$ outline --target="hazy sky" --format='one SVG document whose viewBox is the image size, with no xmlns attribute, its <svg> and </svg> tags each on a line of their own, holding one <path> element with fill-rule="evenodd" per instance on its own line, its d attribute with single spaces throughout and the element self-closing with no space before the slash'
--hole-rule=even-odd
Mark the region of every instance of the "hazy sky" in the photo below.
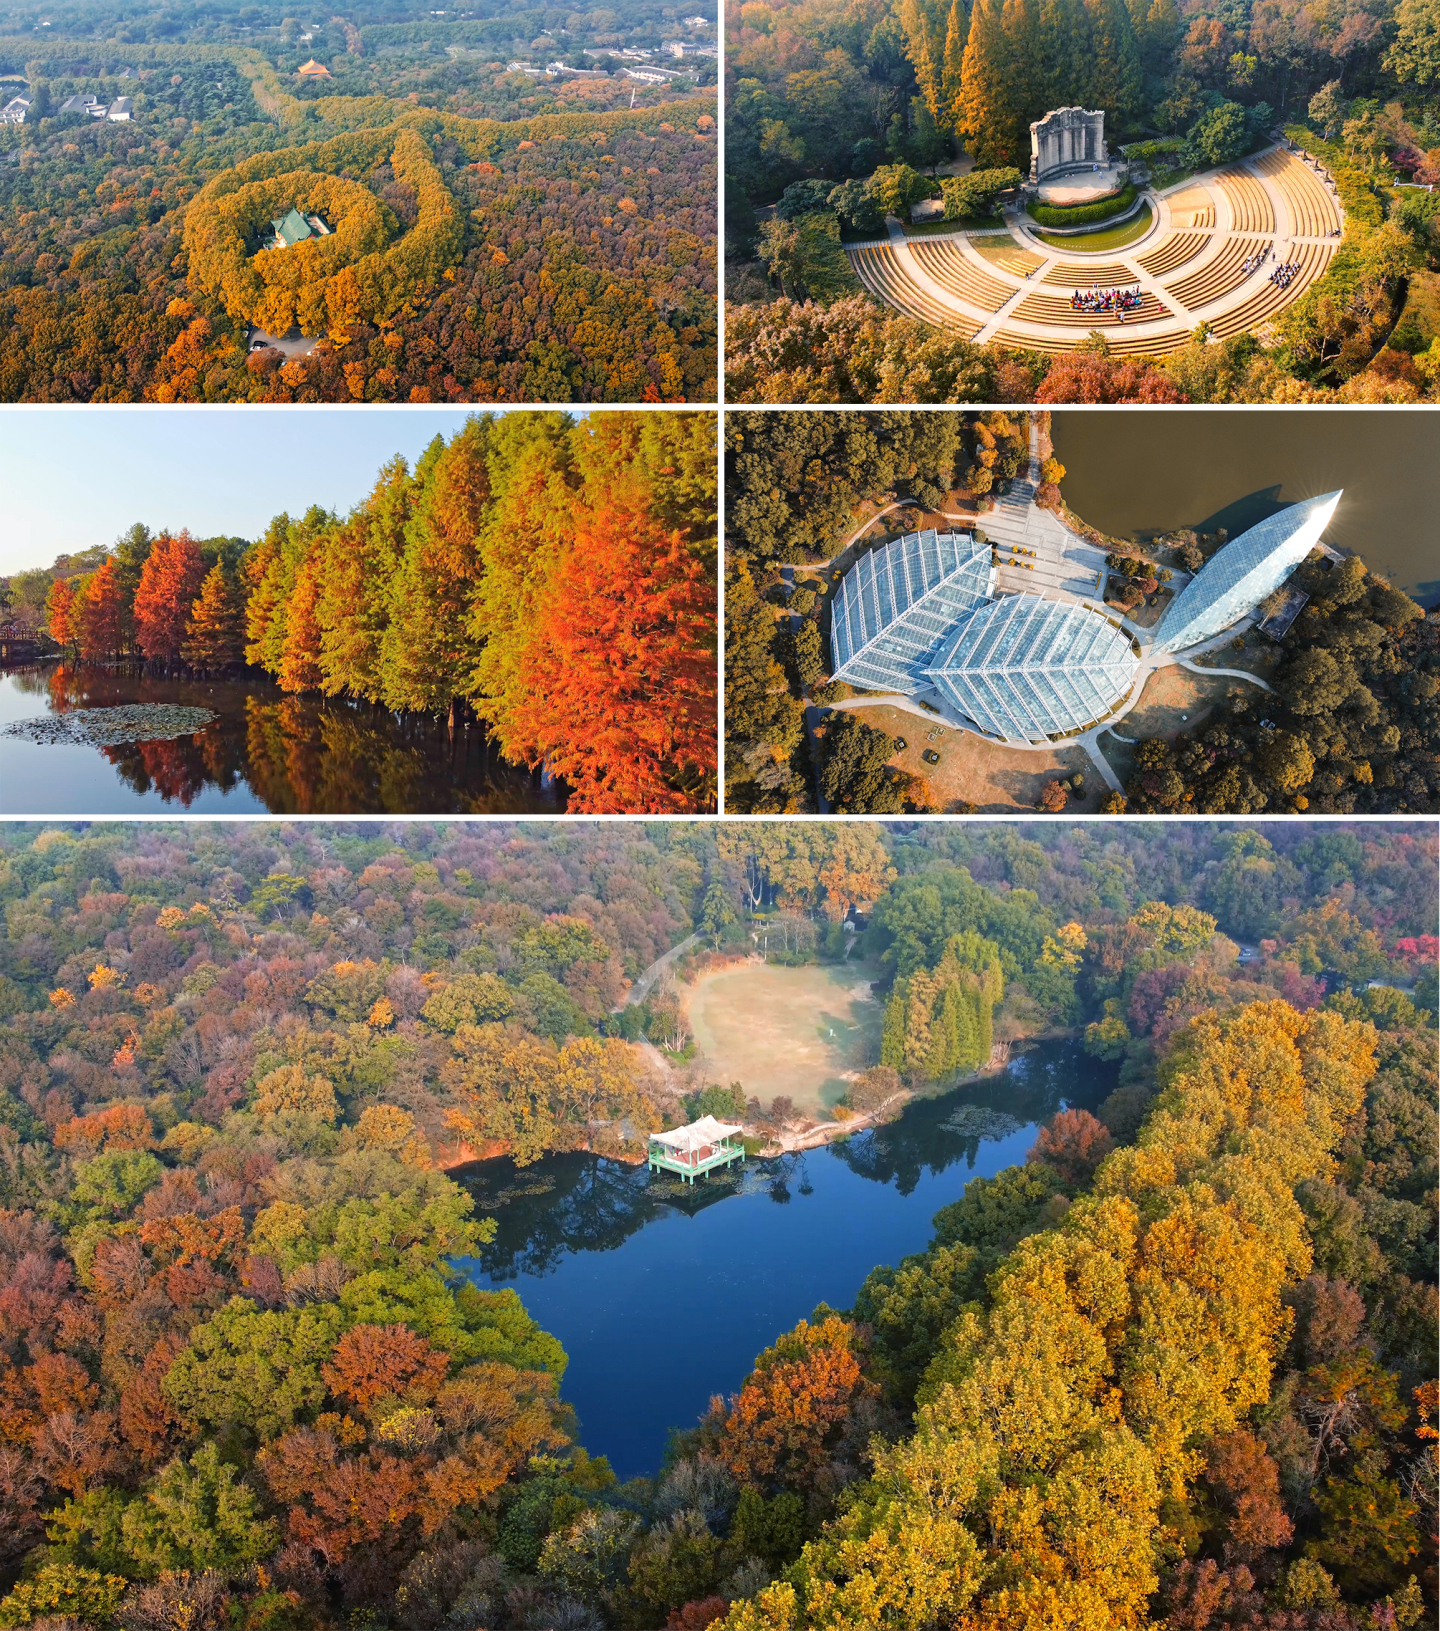
<svg viewBox="0 0 1440 1631">
<path fill-rule="evenodd" d="M 438 408 L 114 408 L 87 406 L 0 409 L 0 575 L 50 564 L 59 553 L 110 543 L 137 520 L 156 530 L 189 528 L 196 537 L 230 535 L 255 539 L 281 510 L 300 514 L 314 503 L 344 513 L 370 490 L 380 465 L 398 452 L 412 463 L 437 433 L 451 438 L 474 409 Z"/>
</svg>

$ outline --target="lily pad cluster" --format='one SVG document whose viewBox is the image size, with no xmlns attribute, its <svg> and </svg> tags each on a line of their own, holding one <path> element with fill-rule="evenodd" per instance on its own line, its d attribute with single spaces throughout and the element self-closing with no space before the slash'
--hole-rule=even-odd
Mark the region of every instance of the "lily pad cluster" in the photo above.
<svg viewBox="0 0 1440 1631">
<path fill-rule="evenodd" d="M 168 740 L 196 733 L 220 717 L 211 709 L 167 704 L 129 704 L 118 706 L 76 710 L 19 721 L 6 727 L 3 734 L 47 745 L 74 744 L 108 747 L 157 740 Z"/>
</svg>

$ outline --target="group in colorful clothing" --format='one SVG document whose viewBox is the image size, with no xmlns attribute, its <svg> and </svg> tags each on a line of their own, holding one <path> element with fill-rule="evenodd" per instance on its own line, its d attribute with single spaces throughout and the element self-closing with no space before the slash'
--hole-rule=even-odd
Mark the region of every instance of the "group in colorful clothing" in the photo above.
<svg viewBox="0 0 1440 1631">
<path fill-rule="evenodd" d="M 1133 289 L 1108 289 L 1074 290 L 1071 301 L 1072 309 L 1090 312 L 1113 312 L 1120 313 L 1140 309 L 1143 297 L 1138 283 Z"/>
</svg>

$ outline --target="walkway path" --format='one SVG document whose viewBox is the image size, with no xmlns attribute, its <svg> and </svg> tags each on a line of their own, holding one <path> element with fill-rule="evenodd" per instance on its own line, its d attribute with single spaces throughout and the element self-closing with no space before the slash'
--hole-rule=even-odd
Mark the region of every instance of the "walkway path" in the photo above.
<svg viewBox="0 0 1440 1631">
<path fill-rule="evenodd" d="M 624 1007 L 638 1004 L 644 1001 L 661 977 L 689 950 L 702 941 L 702 934 L 696 931 L 665 953 L 639 975 L 628 991 L 624 1002 L 611 1012 L 619 1013 Z"/>
</svg>

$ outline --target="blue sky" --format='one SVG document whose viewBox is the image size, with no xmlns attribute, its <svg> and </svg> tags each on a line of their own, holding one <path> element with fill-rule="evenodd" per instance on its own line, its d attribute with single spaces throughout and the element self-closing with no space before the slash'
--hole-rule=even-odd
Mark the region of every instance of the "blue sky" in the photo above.
<svg viewBox="0 0 1440 1631">
<path fill-rule="evenodd" d="M 398 452 L 413 463 L 434 435 L 453 436 L 473 409 L 457 408 L 111 408 L 90 406 L 0 409 L 0 575 L 50 564 L 58 554 L 113 540 L 137 520 L 154 529 L 188 527 L 195 536 L 233 535 L 254 539 L 281 510 L 297 514 L 315 503 L 344 513 L 368 492 L 381 464 Z"/>
</svg>

